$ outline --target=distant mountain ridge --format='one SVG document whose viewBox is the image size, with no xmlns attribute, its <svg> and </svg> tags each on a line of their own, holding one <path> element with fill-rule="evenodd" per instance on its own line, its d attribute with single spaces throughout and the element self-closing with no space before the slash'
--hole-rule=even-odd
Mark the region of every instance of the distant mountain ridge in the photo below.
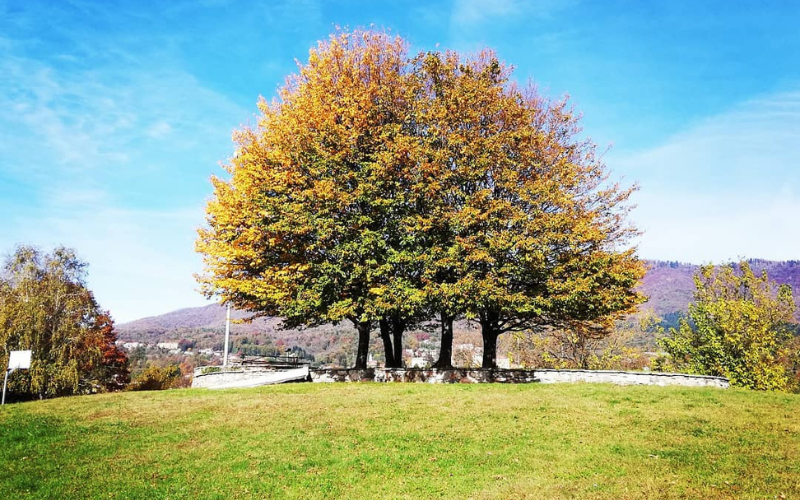
<svg viewBox="0 0 800 500">
<path fill-rule="evenodd" d="M 149 317 L 117 325 L 118 336 L 121 340 L 147 342 L 193 337 L 201 332 L 212 333 L 224 329 L 226 309 L 217 303 L 201 307 L 180 309 L 162 315 Z M 647 261 L 649 268 L 640 288 L 651 299 L 643 306 L 662 316 L 685 312 L 693 297 L 694 289 L 693 276 L 701 266 L 671 261 Z M 295 338 L 310 333 L 325 337 L 332 333 L 339 334 L 350 331 L 349 325 L 327 325 L 302 331 L 298 330 L 280 331 L 280 318 L 259 318 L 252 323 L 232 324 L 232 334 L 266 334 L 272 338 L 285 337 Z M 795 302 L 800 304 L 800 261 L 773 261 L 754 259 L 748 261 L 756 273 L 766 270 L 770 279 L 781 284 L 789 284 L 795 292 Z M 235 320 L 249 317 L 248 313 L 234 310 L 232 316 Z"/>
<path fill-rule="evenodd" d="M 695 289 L 693 278 L 699 269 L 699 265 L 669 261 L 647 261 L 649 269 L 643 280 L 640 290 L 650 297 L 644 307 L 653 309 L 660 316 L 687 311 L 688 305 L 692 302 Z M 761 259 L 751 259 L 747 261 L 755 273 L 760 275 L 763 271 L 767 272 L 769 279 L 779 284 L 789 284 L 794 292 L 795 303 L 800 307 L 800 261 L 793 260 L 787 261 L 772 261 Z M 800 320 L 800 312 L 794 316 Z"/>
</svg>

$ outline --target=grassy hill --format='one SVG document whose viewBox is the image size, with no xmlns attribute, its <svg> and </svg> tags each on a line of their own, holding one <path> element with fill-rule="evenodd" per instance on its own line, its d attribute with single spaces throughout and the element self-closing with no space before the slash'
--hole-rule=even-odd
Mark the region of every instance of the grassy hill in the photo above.
<svg viewBox="0 0 800 500">
<path fill-rule="evenodd" d="M 236 498 L 316 499 L 331 498 L 471 498 L 475 499 L 540 498 L 800 498 L 800 396 L 735 390 L 589 385 L 294 384 L 232 391 L 179 390 L 153 393 L 129 393 L 69 398 L 7 406 L 0 409 L 0 498 L 93 498 L 130 499 L 191 498 L 209 499 Z"/>
</svg>

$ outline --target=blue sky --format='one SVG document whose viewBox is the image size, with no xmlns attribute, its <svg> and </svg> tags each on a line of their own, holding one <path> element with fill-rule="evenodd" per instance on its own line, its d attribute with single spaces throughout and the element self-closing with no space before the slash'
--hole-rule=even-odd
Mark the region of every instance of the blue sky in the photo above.
<svg viewBox="0 0 800 500">
<path fill-rule="evenodd" d="M 800 260 L 800 2 L 697 1 L 464 0 L 400 2 L 314 0 L 254 2 L 225 0 L 150 2 L 0 0 L 0 252 L 9 254 L 17 243 L 33 243 L 48 249 L 60 243 L 73 247 L 89 264 L 89 283 L 103 306 L 120 322 L 205 303 L 191 275 L 202 268 L 192 246 L 211 190 L 208 179 L 232 153 L 231 131 L 254 120 L 258 95 L 272 98 L 297 61 L 307 59 L 308 49 L 339 26 L 385 28 L 408 39 L 413 51 L 439 48 L 472 51 L 489 46 L 516 68 L 515 79 L 534 82 L 544 94 L 556 98 L 568 93 L 577 109 L 584 113 L 584 132 L 609 152 L 604 156 L 615 177 L 640 184 L 633 220 L 645 232 L 637 241 L 641 257 L 696 262 L 718 262 L 744 257 Z"/>
</svg>

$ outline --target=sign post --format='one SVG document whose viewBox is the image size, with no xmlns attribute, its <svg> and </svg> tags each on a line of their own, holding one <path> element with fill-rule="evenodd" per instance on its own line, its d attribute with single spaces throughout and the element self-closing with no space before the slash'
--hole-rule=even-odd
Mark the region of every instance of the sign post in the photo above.
<svg viewBox="0 0 800 500">
<path fill-rule="evenodd" d="M 29 369 L 31 364 L 32 350 L 25 350 L 23 351 L 11 351 L 8 360 L 8 366 L 5 372 L 2 397 L 2 405 L 6 404 L 5 403 L 6 388 L 8 376 L 15 370 L 20 369 Z"/>
</svg>

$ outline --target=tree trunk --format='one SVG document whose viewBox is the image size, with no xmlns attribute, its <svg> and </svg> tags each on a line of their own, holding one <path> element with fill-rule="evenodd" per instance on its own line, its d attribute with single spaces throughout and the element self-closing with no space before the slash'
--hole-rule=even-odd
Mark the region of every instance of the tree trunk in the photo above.
<svg viewBox="0 0 800 500">
<path fill-rule="evenodd" d="M 441 336 L 441 343 L 439 359 L 434 363 L 433 368 L 442 369 L 447 369 L 452 368 L 453 331 L 453 326 L 454 316 L 448 315 L 442 312 L 440 314 Z"/>
<path fill-rule="evenodd" d="M 499 314 L 493 310 L 486 310 L 480 312 L 480 318 L 481 330 L 483 341 L 483 351 L 482 368 L 487 369 L 493 369 L 497 368 L 496 356 L 497 344 L 497 339 L 499 335 Z"/>
<path fill-rule="evenodd" d="M 398 317 L 392 317 L 392 331 L 394 343 L 394 367 L 399 368 L 403 368 L 403 359 L 402 355 L 403 351 L 402 346 L 402 339 L 406 326 L 406 322 Z"/>
<path fill-rule="evenodd" d="M 356 360 L 354 369 L 366 369 L 369 349 L 369 339 L 371 327 L 372 326 L 370 321 L 364 322 L 355 322 L 358 333 L 358 343 Z"/>
<path fill-rule="evenodd" d="M 380 335 L 383 343 L 385 354 L 385 367 L 388 368 L 396 367 L 396 358 L 392 342 L 391 328 L 388 319 L 382 318 L 379 323 L 380 329 Z"/>
<path fill-rule="evenodd" d="M 482 368 L 488 368 L 493 369 L 497 368 L 496 355 L 498 333 L 482 331 L 483 343 L 483 353 Z"/>
</svg>

